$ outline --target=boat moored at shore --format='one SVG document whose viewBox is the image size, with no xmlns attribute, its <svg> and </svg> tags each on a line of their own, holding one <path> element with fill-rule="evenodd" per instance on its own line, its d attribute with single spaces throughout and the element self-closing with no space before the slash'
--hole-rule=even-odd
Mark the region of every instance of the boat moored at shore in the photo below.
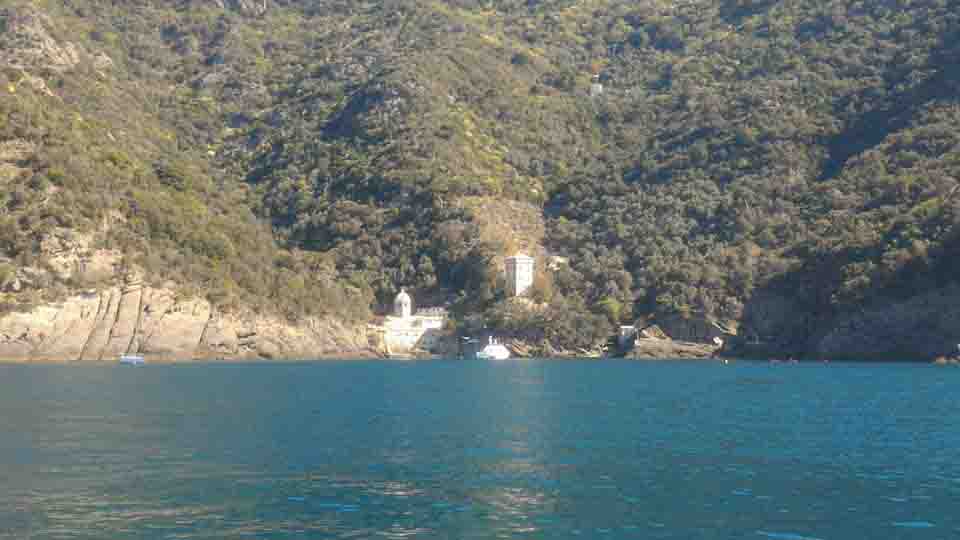
<svg viewBox="0 0 960 540">
<path fill-rule="evenodd" d="M 487 340 L 487 344 L 481 348 L 481 341 L 477 339 L 468 339 L 463 343 L 462 356 L 466 359 L 507 360 L 511 355 L 510 350 L 495 338 L 491 336 Z"/>
<path fill-rule="evenodd" d="M 120 356 L 119 363 L 122 365 L 141 365 L 145 364 L 145 358 L 141 355 L 129 354 L 125 354 Z"/>
</svg>

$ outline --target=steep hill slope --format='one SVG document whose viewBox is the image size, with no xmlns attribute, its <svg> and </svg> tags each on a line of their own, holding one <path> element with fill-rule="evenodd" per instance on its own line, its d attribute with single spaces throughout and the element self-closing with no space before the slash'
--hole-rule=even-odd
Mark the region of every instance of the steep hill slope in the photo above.
<svg viewBox="0 0 960 540">
<path fill-rule="evenodd" d="M 483 1 L 151 1 L 20 2 L 2 13 L 3 87 L 0 179 L 10 185 L 3 226 L 8 277 L 42 265 L 44 238 L 65 229 L 92 235 L 154 281 L 171 280 L 227 309 L 257 307 L 297 318 L 333 315 L 361 321 L 368 306 L 384 305 L 399 285 L 416 287 L 420 297 L 451 300 L 459 322 L 468 328 L 486 324 L 548 346 L 573 350 L 593 346 L 621 322 L 655 321 L 676 337 L 703 339 L 723 327 L 780 354 L 930 356 L 953 349 L 958 209 L 960 5 L 948 0 L 870 2 L 705 0 L 697 2 L 603 0 Z M 570 264 L 539 275 L 532 312 L 504 301 L 497 259 L 520 247 L 568 257 Z M 9 291 L 8 303 L 39 303 L 77 285 L 55 278 L 35 289 L 47 297 Z"/>
<path fill-rule="evenodd" d="M 208 347 L 201 340 L 205 324 L 225 311 L 247 322 L 237 330 L 249 338 L 258 324 L 281 328 L 275 317 L 300 327 L 321 316 L 362 324 L 368 313 L 369 293 L 363 288 L 347 284 L 323 257 L 279 249 L 270 230 L 254 216 L 243 184 L 221 176 L 210 164 L 219 118 L 202 100 L 183 95 L 164 69 L 146 64 L 151 55 L 126 40 L 149 41 L 152 33 L 136 26 L 121 35 L 81 10 L 52 5 L 43 10 L 27 3 L 0 10 L 0 142 L 0 207 L 0 286 L 4 311 L 27 312 L 0 323 L 0 348 L 5 358 L 99 359 L 114 349 L 95 348 L 98 320 L 104 318 L 104 342 L 124 334 L 122 349 L 137 348 L 135 335 L 172 333 L 171 340 L 155 339 L 148 351 L 174 356 L 257 353 L 257 347 Z M 194 323 L 169 326 L 174 317 L 198 295 L 205 307 Z M 133 307 L 125 310 L 122 302 L 132 278 L 133 293 L 145 286 L 167 299 L 151 306 L 138 291 Z M 161 324 L 150 331 L 142 327 L 143 311 L 163 307 Z M 345 350 L 356 350 L 366 342 L 352 329 L 341 335 Z M 336 350 L 329 337 L 317 337 L 316 350 Z M 304 347 L 298 346 L 286 352 L 303 355 Z"/>
</svg>

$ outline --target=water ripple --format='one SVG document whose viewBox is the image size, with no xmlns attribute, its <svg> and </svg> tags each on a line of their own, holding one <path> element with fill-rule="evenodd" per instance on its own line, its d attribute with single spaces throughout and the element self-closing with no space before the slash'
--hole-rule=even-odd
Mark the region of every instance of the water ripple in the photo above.
<svg viewBox="0 0 960 540">
<path fill-rule="evenodd" d="M 592 538 L 616 540 L 678 538 L 764 538 L 796 540 L 891 537 L 891 528 L 937 530 L 949 537 L 960 528 L 953 506 L 960 492 L 960 433 L 942 419 L 955 417 L 960 408 L 942 389 L 960 385 L 960 373 L 884 366 L 814 367 L 773 375 L 769 366 L 746 364 L 718 371 L 684 363 L 574 362 L 553 363 L 532 361 L 514 364 L 365 362 L 285 365 L 158 367 L 147 372 L 88 368 L 81 377 L 60 377 L 61 367 L 0 371 L 0 423 L 0 540 L 29 538 L 173 540 L 343 538 Z M 899 392 L 905 378 L 910 379 L 910 393 Z"/>
</svg>

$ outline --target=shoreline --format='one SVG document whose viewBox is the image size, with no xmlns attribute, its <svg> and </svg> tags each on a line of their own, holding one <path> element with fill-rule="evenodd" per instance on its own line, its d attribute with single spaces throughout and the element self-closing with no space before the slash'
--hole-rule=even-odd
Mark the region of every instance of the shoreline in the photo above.
<svg viewBox="0 0 960 540">
<path fill-rule="evenodd" d="M 926 364 L 942 366 L 960 366 L 960 357 L 918 358 L 912 359 L 908 356 L 862 358 L 816 358 L 786 354 L 782 356 L 770 355 L 751 355 L 735 354 L 742 351 L 725 351 L 720 347 L 712 344 L 652 338 L 638 338 L 633 349 L 622 356 L 586 356 L 567 354 L 546 357 L 517 355 L 506 361 L 541 360 L 557 361 L 577 360 L 680 361 L 714 361 L 724 363 L 737 362 L 794 364 L 851 363 Z M 236 363 L 264 364 L 275 363 L 341 362 L 372 360 L 399 362 L 441 360 L 445 361 L 460 360 L 456 355 L 430 355 L 394 358 L 373 349 L 355 349 L 306 355 L 301 352 L 287 356 L 280 354 L 265 355 L 253 354 L 232 356 L 208 352 L 191 355 L 144 353 L 145 363 L 155 365 Z M 0 365 L 103 366 L 120 365 L 119 359 L 80 360 L 76 358 L 53 357 L 41 355 L 37 357 L 0 357 Z"/>
<path fill-rule="evenodd" d="M 721 355 L 709 356 L 688 356 L 674 355 L 656 356 L 644 353 L 624 356 L 606 356 L 596 357 L 574 356 L 536 357 L 515 357 L 495 363 L 534 361 L 562 362 L 570 361 L 687 362 L 728 364 L 733 363 L 768 364 L 846 364 L 901 364 L 928 365 L 942 367 L 960 367 L 960 361 L 867 359 L 828 359 L 818 360 L 808 359 L 762 358 Z M 347 354 L 304 357 L 276 358 L 252 357 L 211 357 L 147 359 L 144 365 L 159 365 L 163 366 L 196 364 L 200 365 L 223 364 L 282 364 L 377 361 L 393 363 L 444 361 L 457 361 L 472 362 L 455 356 L 437 356 L 418 358 L 393 359 L 382 355 L 351 353 Z M 13 359 L 0 358 L 0 366 L 50 366 L 73 367 L 105 367 L 109 366 L 138 367 L 143 366 L 125 366 L 118 361 L 94 360 Z"/>
<path fill-rule="evenodd" d="M 277 357 L 271 357 L 255 355 L 227 356 L 214 354 L 205 354 L 188 356 L 166 355 L 152 355 L 148 353 L 137 353 L 143 356 L 147 365 L 199 364 L 230 363 L 260 363 L 283 362 L 287 363 L 329 361 L 346 361 L 384 359 L 383 355 L 371 350 L 355 350 L 330 353 L 322 353 L 322 355 L 296 355 Z M 0 365 L 21 365 L 26 364 L 49 365 L 78 366 L 98 366 L 121 365 L 119 359 L 109 360 L 81 360 L 73 358 L 54 358 L 48 357 L 26 358 L 0 358 Z"/>
</svg>

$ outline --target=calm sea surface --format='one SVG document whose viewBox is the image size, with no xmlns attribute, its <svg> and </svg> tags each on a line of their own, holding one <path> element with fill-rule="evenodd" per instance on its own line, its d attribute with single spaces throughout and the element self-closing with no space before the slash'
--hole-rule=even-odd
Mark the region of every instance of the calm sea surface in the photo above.
<svg viewBox="0 0 960 540">
<path fill-rule="evenodd" d="M 282 364 L 210 364 L 132 367 L 0 366 L 0 539 L 376 538 L 713 539 L 960 539 L 960 369 L 919 365 L 781 364 L 600 361 L 416 362 L 365 361 Z"/>
</svg>

